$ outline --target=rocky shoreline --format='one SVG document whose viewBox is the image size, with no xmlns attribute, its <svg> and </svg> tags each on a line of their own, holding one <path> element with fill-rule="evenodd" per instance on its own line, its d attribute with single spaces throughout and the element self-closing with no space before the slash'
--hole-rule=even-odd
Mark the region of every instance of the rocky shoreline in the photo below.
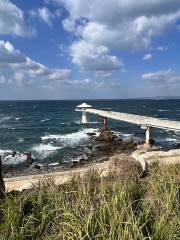
<svg viewBox="0 0 180 240">
<path fill-rule="evenodd" d="M 89 145 L 81 147 L 80 151 L 82 151 L 84 156 L 79 157 L 79 158 L 72 161 L 66 162 L 61 162 L 54 164 L 50 164 L 44 165 L 34 162 L 31 164 L 29 164 L 29 161 L 23 163 L 23 169 L 20 164 L 19 167 L 12 167 L 7 170 L 4 167 L 4 177 L 8 178 L 12 177 L 30 175 L 34 175 L 54 172 L 65 171 L 82 167 L 85 165 L 90 164 L 103 162 L 109 160 L 110 157 L 117 154 L 125 153 L 129 155 L 137 148 L 137 143 L 131 139 L 129 140 L 125 140 L 121 137 L 116 136 L 114 133 L 106 129 L 102 129 L 99 135 L 97 136 L 93 133 L 88 134 L 91 139 L 95 142 L 95 146 Z"/>
<path fill-rule="evenodd" d="M 108 161 L 112 156 L 124 155 L 125 159 L 132 156 L 141 163 L 143 168 L 144 163 L 141 156 L 145 156 L 144 159 L 146 159 L 146 154 L 148 157 L 149 151 L 156 155 L 156 151 L 161 150 L 162 154 L 167 152 L 169 149 L 163 150 L 156 147 L 148 149 L 143 149 L 143 141 L 137 142 L 132 139 L 126 140 L 121 137 L 123 136 L 118 136 L 108 129 L 102 128 L 99 134 L 97 137 L 96 133 L 86 133 L 92 140 L 96 144 L 81 146 L 79 149 L 81 156 L 71 161 L 52 163 L 54 164 L 41 164 L 37 162 L 32 162 L 28 154 L 27 162 L 23 163 L 23 168 L 21 164 L 17 167 L 12 167 L 7 170 L 6 168 L 3 168 L 4 176 L 6 178 L 33 175 L 43 174 L 64 171 L 72 170 L 84 167 L 85 166 L 90 166 L 96 163 L 100 163 Z"/>
</svg>

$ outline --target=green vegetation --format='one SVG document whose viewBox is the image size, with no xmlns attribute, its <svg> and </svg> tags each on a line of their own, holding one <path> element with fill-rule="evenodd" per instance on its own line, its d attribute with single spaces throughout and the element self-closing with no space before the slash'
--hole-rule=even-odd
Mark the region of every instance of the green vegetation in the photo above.
<svg viewBox="0 0 180 240">
<path fill-rule="evenodd" d="M 55 186 L 52 180 L 41 183 L 32 190 L 19 194 L 8 195 L 5 201 L 0 204 L 0 240 L 20 240 L 41 239 L 45 240 L 68 239 L 85 239 L 83 240 L 102 239 L 111 240 L 115 239 L 124 240 L 141 240 L 146 239 L 161 240 L 167 240 L 180 239 L 180 166 L 159 168 L 155 166 L 150 169 L 150 175 L 141 181 L 129 176 L 129 180 L 111 176 L 102 179 L 96 171 L 89 171 L 84 177 L 76 176 L 67 184 L 60 186 Z"/>
</svg>

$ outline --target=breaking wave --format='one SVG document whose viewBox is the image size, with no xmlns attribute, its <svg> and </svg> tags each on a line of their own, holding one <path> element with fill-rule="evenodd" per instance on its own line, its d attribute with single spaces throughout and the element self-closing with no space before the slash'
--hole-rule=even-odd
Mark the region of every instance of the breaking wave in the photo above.
<svg viewBox="0 0 180 240">
<path fill-rule="evenodd" d="M 0 150 L 0 154 L 2 158 L 2 163 L 5 165 L 15 165 L 25 162 L 27 160 L 27 156 L 23 154 L 19 153 L 18 154 L 17 152 L 15 156 L 13 156 L 13 151 L 11 150 Z"/>
<path fill-rule="evenodd" d="M 46 144 L 40 143 L 42 144 L 39 144 L 33 147 L 32 150 L 34 156 L 35 154 L 35 157 L 37 157 L 41 159 L 45 158 L 51 155 L 59 149 L 63 148 L 62 147 L 56 146 L 54 146 L 51 144 L 50 143 Z"/>
<path fill-rule="evenodd" d="M 61 144 L 62 147 L 71 146 L 76 146 L 83 142 L 83 143 L 88 141 L 89 139 L 89 135 L 88 137 L 87 133 L 91 133 L 93 132 L 97 133 L 97 129 L 86 129 L 76 132 L 67 134 L 61 135 L 63 134 L 58 134 L 52 135 L 52 134 L 41 137 L 41 139 L 43 142 L 50 141 L 55 141 L 60 144 Z"/>
</svg>

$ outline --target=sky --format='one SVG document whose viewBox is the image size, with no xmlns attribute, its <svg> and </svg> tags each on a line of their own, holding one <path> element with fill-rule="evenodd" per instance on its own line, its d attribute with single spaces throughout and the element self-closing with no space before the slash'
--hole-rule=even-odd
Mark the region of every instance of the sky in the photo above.
<svg viewBox="0 0 180 240">
<path fill-rule="evenodd" d="M 180 0 L 93 0 L 89 1 L 81 0 L 0 0 L 0 99 L 5 100 L 15 99 L 19 100 L 30 99 L 112 99 L 165 96 L 180 96 Z"/>
</svg>

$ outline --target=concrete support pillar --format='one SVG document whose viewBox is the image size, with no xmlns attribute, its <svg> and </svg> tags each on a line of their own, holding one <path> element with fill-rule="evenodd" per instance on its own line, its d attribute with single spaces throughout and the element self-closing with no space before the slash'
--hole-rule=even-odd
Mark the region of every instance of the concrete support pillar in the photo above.
<svg viewBox="0 0 180 240">
<path fill-rule="evenodd" d="M 147 145 L 151 145 L 151 128 L 148 126 L 147 125 L 146 132 L 146 143 Z"/>
<path fill-rule="evenodd" d="M 83 124 L 87 124 L 87 114 L 84 109 L 82 112 L 82 118 L 81 123 Z"/>
</svg>

